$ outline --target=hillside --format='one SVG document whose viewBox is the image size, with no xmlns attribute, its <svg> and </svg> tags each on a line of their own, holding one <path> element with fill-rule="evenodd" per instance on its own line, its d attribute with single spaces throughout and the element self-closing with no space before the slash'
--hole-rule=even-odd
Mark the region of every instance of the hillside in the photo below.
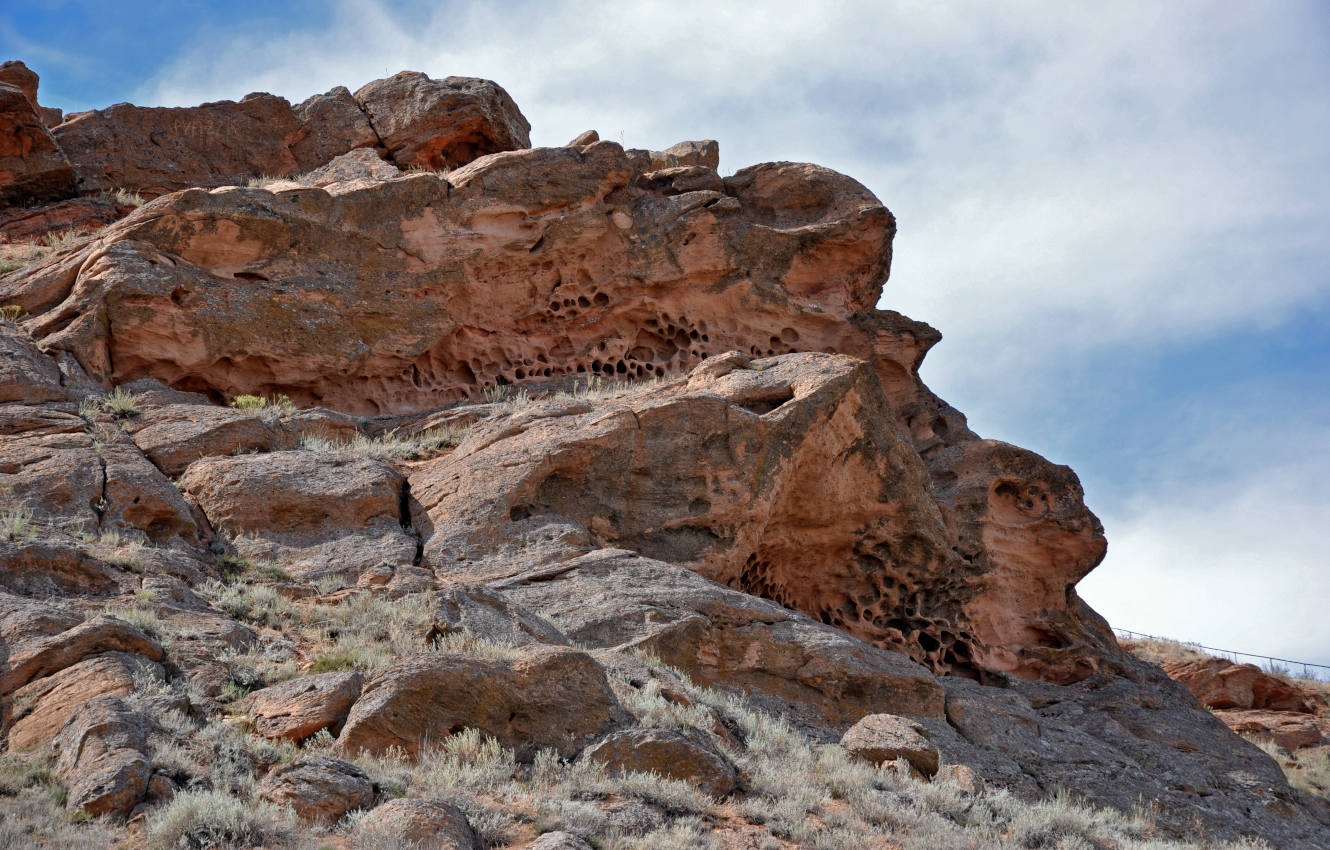
<svg viewBox="0 0 1330 850">
<path fill-rule="evenodd" d="M 64 117 L 38 106 L 36 74 L 9 62 L 0 71 L 0 225 L 10 268 L 0 279 L 0 706 L 5 752 L 0 787 L 0 846 L 533 847 L 1059 847 L 1330 847 L 1330 808 L 1155 665 L 1133 656 L 1074 591 L 1107 550 L 1073 470 L 970 430 L 963 415 L 924 386 L 918 368 L 941 334 L 926 324 L 877 307 L 890 270 L 895 217 L 857 181 L 816 165 L 778 161 L 720 176 L 716 141 L 685 141 L 664 151 L 628 150 L 588 132 L 561 148 L 530 148 L 528 121 L 496 82 L 408 73 L 293 104 L 267 93 L 180 110 L 117 106 Z"/>
</svg>

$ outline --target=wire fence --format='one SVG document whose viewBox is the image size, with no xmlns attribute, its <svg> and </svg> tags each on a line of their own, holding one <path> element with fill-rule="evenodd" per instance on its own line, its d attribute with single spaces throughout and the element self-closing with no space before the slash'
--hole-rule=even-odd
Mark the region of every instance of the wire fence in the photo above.
<svg viewBox="0 0 1330 850">
<path fill-rule="evenodd" d="M 1269 673 L 1297 677 L 1318 681 L 1330 681 L 1330 665 L 1287 659 L 1260 654 L 1218 648 L 1188 641 L 1182 641 L 1167 637 L 1137 632 L 1128 629 L 1114 628 L 1115 632 L 1128 639 L 1141 639 L 1175 643 L 1236 662 L 1240 663 L 1245 659 L 1254 659 L 1263 663 L 1257 665 Z"/>
</svg>

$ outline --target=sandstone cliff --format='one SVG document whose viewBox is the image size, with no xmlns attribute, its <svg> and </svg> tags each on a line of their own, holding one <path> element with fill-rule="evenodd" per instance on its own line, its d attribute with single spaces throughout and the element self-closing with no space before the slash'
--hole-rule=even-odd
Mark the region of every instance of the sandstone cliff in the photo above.
<svg viewBox="0 0 1330 850">
<path fill-rule="evenodd" d="M 962 846 L 1065 846 L 1020 821 L 1056 791 L 1125 813 L 1151 800 L 1150 822 L 1118 828 L 1100 816 L 1075 846 L 1133 846 L 1155 832 L 1198 841 L 1260 836 L 1279 846 L 1330 847 L 1325 801 L 1291 788 L 1275 762 L 1231 732 L 1161 671 L 1123 651 L 1074 586 L 1104 558 L 1105 536 L 1072 471 L 1020 448 L 980 437 L 918 377 L 937 330 L 878 306 L 889 271 L 895 218 L 857 181 L 812 164 L 767 163 L 720 175 L 715 142 L 683 143 L 663 152 L 629 150 L 587 134 L 562 148 L 530 148 L 526 118 L 494 82 L 403 73 L 350 92 L 340 88 L 295 106 L 269 94 L 175 111 L 119 105 L 41 125 L 34 74 L 0 115 L 18 163 L 0 174 L 8 198 L 56 204 L 0 214 L 10 238 L 83 220 L 91 195 L 120 189 L 156 199 L 103 209 L 106 227 L 32 250 L 42 255 L 0 277 L 0 587 L 0 728 L 10 751 L 49 752 L 71 808 L 88 814 L 145 815 L 150 840 L 196 840 L 169 828 L 187 803 L 259 800 L 343 841 L 448 834 L 449 846 L 525 846 L 541 822 L 628 847 L 692 829 L 699 846 L 910 846 L 936 828 Z M 855 786 L 778 816 L 780 760 L 800 765 L 806 789 Z M 880 808 L 932 793 L 953 795 L 954 813 L 926 826 Z M 437 784 L 448 759 L 498 772 L 464 793 Z M 548 809 L 574 783 L 581 817 Z M 390 773 L 414 801 L 387 802 Z M 256 831 L 236 843 L 300 839 Z M 283 740 L 284 756 L 253 742 Z"/>
</svg>

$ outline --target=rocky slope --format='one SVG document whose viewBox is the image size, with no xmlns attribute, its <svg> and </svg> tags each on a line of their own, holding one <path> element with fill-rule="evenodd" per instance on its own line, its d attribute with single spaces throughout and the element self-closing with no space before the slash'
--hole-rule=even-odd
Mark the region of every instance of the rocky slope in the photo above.
<svg viewBox="0 0 1330 850">
<path fill-rule="evenodd" d="M 1201 842 L 1259 836 L 1281 846 L 1329 847 L 1330 812 L 1159 670 L 1123 651 L 1074 587 L 1103 558 L 1106 542 L 1073 472 L 1020 448 L 979 437 L 917 375 L 936 330 L 876 306 L 889 270 L 895 218 L 864 186 L 814 164 L 768 163 L 720 176 L 715 142 L 684 142 L 663 152 L 629 150 L 586 134 L 563 148 L 530 148 L 526 119 L 496 83 L 407 73 L 292 105 L 268 94 L 181 110 L 130 107 L 56 117 L 36 105 L 36 76 L 10 63 L 0 75 L 0 137 L 16 139 L 0 173 L 5 198 L 29 204 L 0 215 L 0 233 L 30 241 L 43 229 L 120 218 L 83 237 L 59 240 L 0 279 L 0 587 L 0 707 L 11 764 L 48 764 L 72 811 L 132 817 L 112 838 L 190 845 L 299 842 L 302 834 L 235 826 L 259 803 L 332 842 L 438 839 L 442 846 L 578 846 L 576 837 L 536 837 L 542 823 L 612 845 L 747 846 L 905 846 L 950 835 L 961 846 L 1131 846 L 1155 833 Z M 1128 813 L 1150 799 L 1149 823 L 1119 828 L 1082 812 L 1084 826 L 1040 834 L 1024 822 L 1059 793 Z M 786 813 L 776 763 L 803 764 L 806 811 Z M 239 803 L 231 829 L 214 821 Z"/>
</svg>

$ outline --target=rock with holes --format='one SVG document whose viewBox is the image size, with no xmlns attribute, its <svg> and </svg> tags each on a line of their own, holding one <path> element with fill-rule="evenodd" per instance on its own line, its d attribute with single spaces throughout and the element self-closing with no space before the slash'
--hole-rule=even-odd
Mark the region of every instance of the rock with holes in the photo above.
<svg viewBox="0 0 1330 850">
<path fill-rule="evenodd" d="M 899 716 L 887 714 L 873 714 L 863 718 L 852 726 L 841 738 L 841 745 L 855 757 L 877 764 L 892 762 L 899 758 L 905 758 L 913 768 L 929 778 L 938 772 L 939 756 L 937 749 L 929 742 L 927 729 L 918 723 Z"/>
<path fill-rule="evenodd" d="M 146 793 L 151 773 L 151 764 L 146 752 L 151 725 L 147 718 L 130 708 L 117 697 L 103 697 L 79 706 L 52 743 L 56 754 L 55 774 L 68 788 L 67 808 L 88 815 L 127 815 Z"/>
<path fill-rule="evenodd" d="M 889 263 L 894 219 L 870 193 L 855 181 L 817 166 L 783 163 L 756 166 L 724 180 L 696 164 L 686 177 L 641 179 L 657 170 L 648 153 L 601 142 L 580 148 L 533 149 L 491 154 L 445 175 L 418 172 L 335 194 L 295 185 L 186 191 L 146 206 L 101 233 L 98 241 L 53 254 L 0 284 L 0 303 L 17 303 L 36 317 L 28 326 L 45 345 L 75 353 L 85 370 L 119 384 L 144 376 L 227 399 L 246 393 L 287 394 L 301 407 L 316 403 L 350 413 L 414 413 L 470 397 L 497 383 L 549 385 L 578 376 L 639 377 L 682 373 L 706 356 L 735 348 L 757 354 L 830 349 L 871 359 L 889 386 L 892 403 L 934 423 L 937 405 L 913 371 L 938 334 L 926 325 L 873 309 Z"/>
<path fill-rule="evenodd" d="M 59 199 L 73 194 L 74 172 L 70 162 L 47 128 L 35 99 L 35 74 L 31 99 L 22 86 L 0 81 L 0 206 L 42 200 Z"/>
<path fill-rule="evenodd" d="M 688 782 L 709 796 L 724 797 L 734 790 L 736 783 L 735 766 L 696 730 L 647 728 L 624 730 L 612 733 L 585 750 L 581 758 L 600 764 L 612 771 L 649 773 Z"/>
<path fill-rule="evenodd" d="M 355 92 L 355 98 L 368 117 L 390 159 L 400 168 L 446 169 L 458 167 L 486 154 L 530 147 L 529 124 L 506 91 L 493 81 L 460 77 L 436 80 L 417 72 L 404 71 L 391 77 L 369 83 Z"/>
<path fill-rule="evenodd" d="M 481 850 L 482 844 L 463 812 L 453 805 L 438 800 L 405 798 L 399 798 L 382 803 L 358 819 L 352 833 L 352 839 L 355 847 L 381 847 L 402 846 L 426 850 Z"/>
<path fill-rule="evenodd" d="M 378 461 L 300 450 L 207 459 L 192 464 L 180 479 L 180 486 L 198 503 L 213 528 L 232 538 L 238 551 L 250 557 L 272 559 L 303 575 L 340 574 L 353 580 L 364 570 L 383 562 L 411 564 L 415 554 L 415 540 L 404 531 L 401 517 L 402 477 L 390 467 Z"/>
<path fill-rule="evenodd" d="M 887 712 L 940 717 L 943 709 L 943 692 L 929 671 L 897 653 L 865 644 L 842 632 L 770 602 L 717 584 L 687 569 L 648 559 L 623 550 L 597 550 L 494 582 L 509 597 L 546 613 L 575 643 L 595 647 L 641 650 L 688 674 L 697 681 L 744 693 L 760 706 L 820 726 L 844 729 L 868 712 Z"/>
<path fill-rule="evenodd" d="M 235 709 L 251 716 L 255 733 L 265 737 L 299 742 L 323 729 L 328 729 L 334 736 L 339 732 L 348 712 L 360 693 L 363 678 L 357 671 L 304 676 L 256 691 L 234 705 Z"/>
<path fill-rule="evenodd" d="M 33 681 L 12 693 L 12 706 L 23 706 L 9 717 L 7 745 L 12 750 L 23 750 L 48 741 L 62 729 L 72 714 L 82 705 L 101 697 L 125 697 L 134 690 L 137 682 L 161 681 L 165 678 L 162 666 L 139 655 L 112 651 L 89 656 L 80 661 L 53 674 Z"/>
<path fill-rule="evenodd" d="M 1239 664 L 1220 658 L 1205 658 L 1197 660 L 1166 662 L 1161 665 L 1165 672 L 1192 692 L 1203 704 L 1216 709 L 1233 709 L 1279 711 L 1310 713 L 1314 711 L 1312 694 L 1278 677 L 1264 672 L 1254 664 Z"/>
<path fill-rule="evenodd" d="M 103 467 L 85 423 L 76 413 L 73 405 L 11 405 L 0 405 L 0 491 L 7 506 L 21 506 L 40 520 L 60 523 L 71 528 L 95 529 L 99 526 L 105 477 Z"/>
<path fill-rule="evenodd" d="M 1059 513 L 1018 527 L 1002 540 L 1022 539 L 1031 562 L 997 563 L 981 549 L 970 563 L 956 557 L 954 527 L 933 497 L 930 475 L 882 392 L 879 377 L 867 363 L 838 355 L 798 354 L 755 360 L 735 352 L 702 362 L 687 378 L 601 400 L 534 403 L 476 426 L 454 452 L 413 469 L 410 482 L 417 527 L 433 529 L 424 543 L 425 559 L 442 567 L 464 561 L 468 575 L 491 575 L 482 565 L 493 562 L 498 577 L 522 562 L 515 550 L 530 549 L 523 523 L 534 517 L 557 517 L 589 530 L 590 540 L 689 568 L 713 580 L 806 613 L 872 644 L 901 651 L 941 671 L 1020 666 L 1026 649 L 1041 657 L 1037 627 L 1069 633 L 1083 613 L 1068 606 L 1067 590 L 1103 552 L 1102 530 L 1068 479 Z"/>
<path fill-rule="evenodd" d="M 259 796 L 276 804 L 288 806 L 303 820 L 314 823 L 331 824 L 341 819 L 348 811 L 371 807 L 375 797 L 375 790 L 369 776 L 355 764 L 339 759 L 322 756 L 301 757 L 294 761 L 274 767 L 264 778 L 259 789 Z"/>
<path fill-rule="evenodd" d="M 361 696 L 352 708 L 337 745 L 349 755 L 365 750 L 378 755 L 396 746 L 413 755 L 425 745 L 471 727 L 516 750 L 520 758 L 529 759 L 540 749 L 550 748 L 571 757 L 596 738 L 623 725 L 629 717 L 615 697 L 600 666 L 587 653 L 565 648 L 530 646 L 495 655 L 447 653 L 421 655 L 395 663 L 373 674 L 366 682 Z"/>
</svg>

